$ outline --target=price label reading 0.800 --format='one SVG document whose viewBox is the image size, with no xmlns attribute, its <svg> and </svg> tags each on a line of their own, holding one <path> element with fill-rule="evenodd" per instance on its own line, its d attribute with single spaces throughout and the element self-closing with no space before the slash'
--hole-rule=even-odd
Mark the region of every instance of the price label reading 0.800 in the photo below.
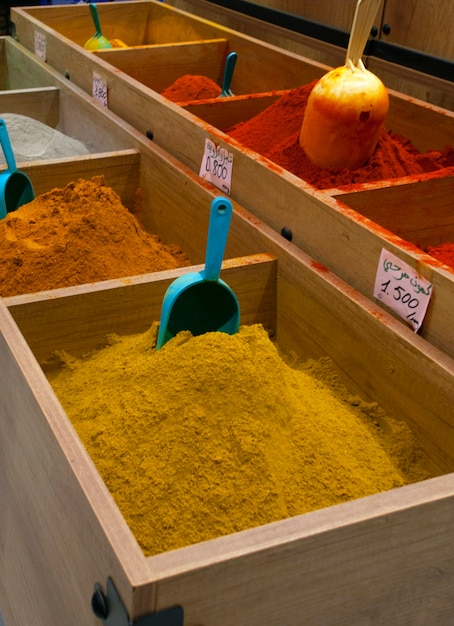
<svg viewBox="0 0 454 626">
<path fill-rule="evenodd" d="M 230 194 L 233 163 L 233 154 L 229 152 L 224 148 L 220 146 L 216 146 L 210 139 L 206 139 L 204 152 L 200 169 L 199 176 L 209 181 L 228 194 Z"/>
<path fill-rule="evenodd" d="M 415 332 L 419 330 L 425 316 L 432 292 L 433 285 L 427 280 L 421 276 L 410 266 L 391 253 L 383 249 L 381 253 L 374 286 L 374 297 L 388 306 L 412 327 Z"/>
</svg>

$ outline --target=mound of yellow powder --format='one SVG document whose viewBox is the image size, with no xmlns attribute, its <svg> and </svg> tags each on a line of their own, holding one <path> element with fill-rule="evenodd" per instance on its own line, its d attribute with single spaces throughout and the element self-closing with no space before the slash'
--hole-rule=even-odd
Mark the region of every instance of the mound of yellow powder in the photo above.
<svg viewBox="0 0 454 626">
<path fill-rule="evenodd" d="M 118 278 L 127 277 L 190 265 L 189 260 L 178 245 L 164 245 L 157 236 L 146 232 L 132 213 L 122 204 L 121 199 L 115 191 L 106 185 L 103 177 L 99 176 L 89 180 L 82 179 L 38 196 L 31 202 L 10 213 L 0 221 L 0 296 L 9 296 Z"/>
<path fill-rule="evenodd" d="M 147 333 L 131 337 L 111 337 L 105 348 L 79 360 L 59 352 L 45 368 L 52 386 L 146 555 L 155 554 L 400 486 L 428 477 L 415 439 L 405 424 L 388 419 L 375 403 L 365 403 L 348 393 L 328 359 L 297 369 L 286 364 L 261 326 L 241 327 L 238 334 L 210 333 L 195 337 L 184 331 L 156 352 L 155 348 L 157 323 Z"/>
</svg>

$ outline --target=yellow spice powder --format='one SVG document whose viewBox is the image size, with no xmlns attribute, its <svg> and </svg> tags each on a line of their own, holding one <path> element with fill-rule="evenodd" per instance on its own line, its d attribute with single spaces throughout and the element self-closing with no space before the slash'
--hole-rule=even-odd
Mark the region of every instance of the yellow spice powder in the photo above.
<svg viewBox="0 0 454 626">
<path fill-rule="evenodd" d="M 145 554 L 152 555 L 425 479 L 429 474 L 413 434 L 404 423 L 390 420 L 377 405 L 351 396 L 338 377 L 329 358 L 296 367 L 286 364 L 260 324 L 241 328 L 238 334 L 210 333 L 195 337 L 185 331 L 156 351 L 157 323 L 147 333 L 126 337 L 110 336 L 105 347 L 86 357 L 77 359 L 58 352 L 45 368 L 51 384 Z"/>
</svg>

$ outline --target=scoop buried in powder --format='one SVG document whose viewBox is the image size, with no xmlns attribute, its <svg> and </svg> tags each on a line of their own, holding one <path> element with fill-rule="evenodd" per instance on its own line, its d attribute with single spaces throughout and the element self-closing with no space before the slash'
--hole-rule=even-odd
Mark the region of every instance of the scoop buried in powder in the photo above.
<svg viewBox="0 0 454 626">
<path fill-rule="evenodd" d="M 240 314 L 239 304 L 235 294 L 227 284 L 219 278 L 223 257 L 227 241 L 232 212 L 232 204 L 228 198 L 220 196 L 213 199 L 211 204 L 206 253 L 205 268 L 199 272 L 191 272 L 181 276 L 171 283 L 165 294 L 162 305 L 161 318 L 157 344 L 158 349 L 183 330 L 188 330 L 194 335 L 217 331 L 232 334 L 238 333 Z"/>
<path fill-rule="evenodd" d="M 90 3 L 89 7 L 93 22 L 96 30 L 94 35 L 87 40 L 84 45 L 84 48 L 91 51 L 114 48 L 126 48 L 129 46 L 120 39 L 108 39 L 102 34 L 100 21 L 97 7 L 95 3 Z"/>
<path fill-rule="evenodd" d="M 327 73 L 316 83 L 308 99 L 300 134 L 299 142 L 309 158 L 318 166 L 326 168 L 348 168 L 353 170 L 363 166 L 372 155 L 376 147 L 380 130 L 388 112 L 389 100 L 386 88 L 378 77 L 364 67 L 361 58 L 380 0 L 358 0 L 357 4 L 347 53 L 346 64 Z"/>
</svg>

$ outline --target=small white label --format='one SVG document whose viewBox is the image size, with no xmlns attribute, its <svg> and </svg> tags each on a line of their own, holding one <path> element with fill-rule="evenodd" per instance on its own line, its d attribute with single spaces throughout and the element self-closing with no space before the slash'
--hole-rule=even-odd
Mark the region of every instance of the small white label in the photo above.
<svg viewBox="0 0 454 626">
<path fill-rule="evenodd" d="M 413 268 L 385 249 L 382 249 L 376 276 L 374 290 L 374 297 L 389 307 L 411 326 L 416 333 L 421 326 L 427 310 L 431 296 L 433 285 L 426 279 L 418 274 Z"/>
<path fill-rule="evenodd" d="M 96 72 L 93 72 L 92 96 L 96 100 L 103 106 L 107 108 L 108 106 L 108 92 L 107 81 L 103 78 Z"/>
<path fill-rule="evenodd" d="M 200 169 L 199 176 L 209 181 L 226 193 L 230 195 L 233 164 L 233 154 L 229 152 L 224 148 L 220 146 L 216 146 L 213 141 L 207 138 L 205 141 L 205 147 L 202 161 Z"/>
<path fill-rule="evenodd" d="M 46 36 L 41 32 L 34 30 L 34 45 L 35 55 L 44 61 L 48 60 L 47 59 L 46 46 Z"/>
</svg>

